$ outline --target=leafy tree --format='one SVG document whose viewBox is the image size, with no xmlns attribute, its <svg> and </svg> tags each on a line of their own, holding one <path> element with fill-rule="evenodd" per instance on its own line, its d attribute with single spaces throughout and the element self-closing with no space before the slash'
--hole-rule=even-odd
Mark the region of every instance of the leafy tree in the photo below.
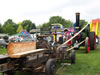
<svg viewBox="0 0 100 75">
<path fill-rule="evenodd" d="M 14 26 L 17 24 L 15 23 L 14 23 L 12 19 L 8 19 L 4 24 L 3 26 L 5 26 L 9 24 L 12 24 Z"/>
<path fill-rule="evenodd" d="M 69 21 L 71 20 L 66 20 L 60 16 L 54 16 L 49 19 L 49 24 L 58 23 L 62 24 L 64 27 L 72 27 L 73 22 Z"/>
<path fill-rule="evenodd" d="M 36 27 L 34 23 L 31 22 L 33 21 L 28 20 L 24 20 L 22 23 L 23 28 L 27 30 L 28 32 L 32 29 L 36 29 Z"/>
<path fill-rule="evenodd" d="M 47 28 L 49 28 L 50 25 L 49 21 L 48 23 L 44 23 L 42 26 L 42 27 Z"/>
<path fill-rule="evenodd" d="M 30 26 L 30 29 L 36 29 L 35 23 L 31 23 L 33 24 Z"/>
<path fill-rule="evenodd" d="M 84 39 L 88 34 L 89 36 L 89 27 L 87 27 L 82 33 L 82 37 L 80 38 Z M 84 20 L 80 20 L 80 28 L 82 29 L 88 22 Z"/>
<path fill-rule="evenodd" d="M 15 29 L 15 33 L 17 29 L 19 24 L 14 24 L 13 26 Z"/>
<path fill-rule="evenodd" d="M 15 30 L 15 28 L 11 25 L 13 24 L 9 24 L 4 27 L 3 28 L 4 33 L 11 35 L 16 33 L 14 32 Z"/>
<path fill-rule="evenodd" d="M 80 26 L 81 28 L 85 26 L 88 22 L 84 20 L 80 20 Z"/>
<path fill-rule="evenodd" d="M 3 32 L 11 35 L 16 33 L 16 23 L 13 22 L 12 19 L 9 19 L 4 23 L 3 28 Z"/>
<path fill-rule="evenodd" d="M 72 21 L 68 20 L 66 20 L 60 16 L 54 16 L 50 18 L 48 23 L 44 23 L 42 27 L 49 27 L 49 25 L 57 23 L 57 24 L 61 24 L 65 27 L 63 28 L 68 27 L 72 27 L 73 23 Z"/>
<path fill-rule="evenodd" d="M 3 29 L 1 23 L 0 26 L 0 33 L 3 33 Z"/>
<path fill-rule="evenodd" d="M 42 28 L 42 25 L 39 25 L 35 27 L 38 29 Z"/>
</svg>

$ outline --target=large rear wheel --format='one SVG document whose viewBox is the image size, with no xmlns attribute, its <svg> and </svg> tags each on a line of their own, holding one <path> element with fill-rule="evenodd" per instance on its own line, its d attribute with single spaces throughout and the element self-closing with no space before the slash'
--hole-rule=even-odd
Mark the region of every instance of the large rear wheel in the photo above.
<svg viewBox="0 0 100 75">
<path fill-rule="evenodd" d="M 90 32 L 89 38 L 90 40 L 90 49 L 92 50 L 96 50 L 96 37 L 95 32 Z"/>
<path fill-rule="evenodd" d="M 72 50 L 71 59 L 71 63 L 74 64 L 75 64 L 76 56 L 75 54 L 76 50 Z"/>
</svg>

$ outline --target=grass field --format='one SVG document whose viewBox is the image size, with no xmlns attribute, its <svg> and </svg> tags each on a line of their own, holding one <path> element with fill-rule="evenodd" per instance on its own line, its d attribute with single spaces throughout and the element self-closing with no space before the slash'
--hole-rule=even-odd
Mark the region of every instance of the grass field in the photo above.
<svg viewBox="0 0 100 75">
<path fill-rule="evenodd" d="M 7 52 L 6 48 L 2 47 L 1 45 L 0 48 L 0 54 L 6 54 Z"/>
<path fill-rule="evenodd" d="M 79 50 L 77 50 L 76 55 L 76 64 L 74 64 L 67 66 L 63 66 L 65 67 L 58 72 L 57 71 L 57 75 L 100 75 L 100 46 L 99 48 L 98 46 L 96 51 L 93 50 L 89 52 L 91 53 L 86 54 L 84 50 L 84 48 L 82 48 Z M 0 55 L 2 53 L 6 53 L 6 49 L 1 48 L 0 51 Z"/>
<path fill-rule="evenodd" d="M 89 52 L 91 53 L 86 54 L 83 47 L 82 49 L 81 47 L 81 50 L 78 50 L 76 54 L 76 64 L 73 64 L 69 66 L 65 66 L 61 71 L 59 71 L 57 75 L 100 75 L 100 46 L 99 48 L 98 46 L 96 51 L 93 50 Z"/>
</svg>

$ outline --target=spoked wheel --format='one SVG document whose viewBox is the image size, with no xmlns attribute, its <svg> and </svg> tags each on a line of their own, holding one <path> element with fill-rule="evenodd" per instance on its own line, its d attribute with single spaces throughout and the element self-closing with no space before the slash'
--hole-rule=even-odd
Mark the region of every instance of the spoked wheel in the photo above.
<svg viewBox="0 0 100 75">
<path fill-rule="evenodd" d="M 54 59 L 49 59 L 46 64 L 45 73 L 45 75 L 56 75 L 56 63 Z"/>
<path fill-rule="evenodd" d="M 90 32 L 90 37 L 89 35 L 90 41 L 90 49 L 92 50 L 96 50 L 96 37 L 95 32 Z"/>
<path fill-rule="evenodd" d="M 75 54 L 76 50 L 72 50 L 71 59 L 71 63 L 74 64 L 75 64 L 76 56 Z"/>
<path fill-rule="evenodd" d="M 86 53 L 89 53 L 90 49 L 90 41 L 88 37 L 86 37 L 85 44 L 85 49 Z"/>
</svg>

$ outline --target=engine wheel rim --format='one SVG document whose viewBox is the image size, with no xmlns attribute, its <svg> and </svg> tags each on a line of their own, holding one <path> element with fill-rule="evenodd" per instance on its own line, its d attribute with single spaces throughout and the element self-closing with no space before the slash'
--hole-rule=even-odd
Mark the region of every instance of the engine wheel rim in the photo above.
<svg viewBox="0 0 100 75">
<path fill-rule="evenodd" d="M 94 50 L 96 50 L 96 35 L 94 33 Z"/>
<path fill-rule="evenodd" d="M 52 75 L 56 75 L 56 66 L 54 65 L 51 66 L 51 71 Z"/>
<path fill-rule="evenodd" d="M 85 47 L 86 53 L 89 53 L 90 51 L 90 42 L 88 37 L 87 36 L 85 43 Z"/>
</svg>

